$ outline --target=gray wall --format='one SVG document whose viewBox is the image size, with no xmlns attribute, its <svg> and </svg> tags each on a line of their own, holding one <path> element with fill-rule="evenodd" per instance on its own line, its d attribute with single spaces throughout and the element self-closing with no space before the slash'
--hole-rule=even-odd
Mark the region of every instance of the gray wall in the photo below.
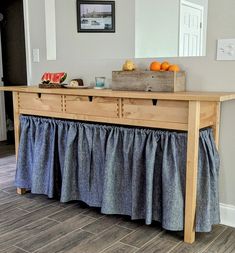
<svg viewBox="0 0 235 253">
<path fill-rule="evenodd" d="M 110 70 L 115 62 L 113 59 L 131 58 L 134 54 L 134 43 L 135 38 L 134 33 L 134 17 L 133 0 L 129 1 L 117 0 L 116 3 L 116 33 L 77 33 L 76 0 L 56 0 L 57 50 L 57 61 L 46 61 L 46 54 L 45 27 L 45 12 L 44 1 L 40 0 L 36 0 L 32 1 L 28 0 L 29 7 L 29 18 L 30 40 L 31 48 L 40 48 L 40 64 L 36 63 L 32 63 L 32 82 L 39 82 L 41 74 L 46 71 L 68 71 L 70 78 L 81 77 L 88 82 L 96 76 L 110 75 Z M 121 60 L 117 64 L 116 68 L 120 67 Z"/>
<path fill-rule="evenodd" d="M 122 54 L 122 50 L 128 50 L 132 41 L 134 23 L 132 22 L 133 9 L 130 4 L 134 0 L 117 0 L 117 34 L 85 34 L 81 35 L 76 33 L 76 21 L 75 0 L 56 0 L 58 59 L 50 62 L 46 61 L 44 10 L 44 1 L 40 0 L 29 1 L 29 12 L 31 48 L 40 48 L 41 52 L 41 62 L 38 64 L 32 64 L 32 84 L 38 84 L 41 74 L 46 71 L 67 71 L 70 77 L 83 77 L 85 81 L 89 83 L 93 80 L 95 76 L 107 76 L 110 81 L 111 75 L 111 70 L 119 70 L 125 59 L 118 59 Z M 234 20 L 235 0 L 209 0 L 209 12 L 207 46 L 207 56 L 198 58 L 173 58 L 168 60 L 178 63 L 188 72 L 187 89 L 191 90 L 214 91 L 235 91 L 235 62 L 220 62 L 215 60 L 216 54 L 216 40 L 220 38 L 235 38 L 235 24 Z M 234 130 L 235 122 L 235 101 L 223 103 L 222 110 L 221 141 L 220 145 L 221 163 L 221 177 L 220 181 L 221 189 L 221 202 L 227 204 L 235 205 L 235 141 L 235 134 Z M 146 68 L 152 59 L 139 59 L 135 62 L 141 67 Z M 109 53 L 116 55 L 110 57 Z"/>
</svg>

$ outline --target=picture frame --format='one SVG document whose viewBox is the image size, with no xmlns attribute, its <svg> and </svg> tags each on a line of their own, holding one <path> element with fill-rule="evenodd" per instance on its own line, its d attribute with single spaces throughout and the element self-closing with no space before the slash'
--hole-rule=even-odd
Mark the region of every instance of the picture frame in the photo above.
<svg viewBox="0 0 235 253">
<path fill-rule="evenodd" d="M 115 33 L 115 1 L 99 1 L 81 0 L 77 0 L 77 27 L 78 33 Z"/>
</svg>

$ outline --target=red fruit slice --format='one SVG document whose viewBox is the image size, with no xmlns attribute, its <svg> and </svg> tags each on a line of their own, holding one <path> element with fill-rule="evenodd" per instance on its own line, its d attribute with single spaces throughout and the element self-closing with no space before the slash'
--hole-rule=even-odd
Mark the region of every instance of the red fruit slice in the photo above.
<svg viewBox="0 0 235 253">
<path fill-rule="evenodd" d="M 42 83 L 46 83 L 46 84 L 50 83 L 51 78 L 51 74 L 47 72 L 45 73 L 44 74 L 41 80 L 42 80 Z"/>
<path fill-rule="evenodd" d="M 48 83 L 46 84 L 53 83 L 58 84 L 62 83 L 66 80 L 67 76 L 67 73 L 63 72 L 59 73 L 51 73 L 48 72 L 44 73 L 44 74 L 42 78 L 42 83 Z"/>
</svg>

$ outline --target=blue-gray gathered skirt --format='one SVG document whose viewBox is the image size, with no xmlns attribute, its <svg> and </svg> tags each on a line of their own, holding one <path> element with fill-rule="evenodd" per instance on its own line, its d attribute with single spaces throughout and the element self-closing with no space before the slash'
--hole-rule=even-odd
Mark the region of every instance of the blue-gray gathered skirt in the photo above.
<svg viewBox="0 0 235 253">
<path fill-rule="evenodd" d="M 21 133 L 16 176 L 16 187 L 30 189 L 32 193 L 46 195 L 50 198 L 59 197 L 62 203 L 76 200 L 80 200 L 94 207 L 101 207 L 101 212 L 105 214 L 118 214 L 131 216 L 132 219 L 144 219 L 147 225 L 158 220 L 166 230 L 179 231 L 184 230 L 184 209 L 187 139 L 187 133 L 161 130 L 95 124 L 27 116 L 21 116 Z M 211 232 L 212 225 L 220 223 L 218 186 L 219 170 L 219 158 L 214 141 L 211 128 L 200 131 L 196 222 L 196 232 Z"/>
</svg>

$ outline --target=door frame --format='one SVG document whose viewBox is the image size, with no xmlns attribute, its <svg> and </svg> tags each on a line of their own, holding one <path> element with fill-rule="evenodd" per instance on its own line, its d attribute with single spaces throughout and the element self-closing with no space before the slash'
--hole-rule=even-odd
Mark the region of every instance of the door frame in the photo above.
<svg viewBox="0 0 235 253">
<path fill-rule="evenodd" d="M 180 58 L 185 56 L 180 55 L 181 47 L 181 26 L 182 18 L 183 18 L 181 14 L 182 14 L 182 5 L 186 5 L 187 6 L 192 7 L 201 11 L 201 18 L 202 28 L 200 30 L 200 38 L 201 42 L 200 55 L 201 57 L 203 54 L 203 42 L 204 38 L 203 34 L 204 26 L 205 25 L 204 22 L 204 6 L 194 3 L 191 2 L 187 0 L 180 0 L 179 20 L 179 48 L 178 46 L 179 53 Z"/>
<path fill-rule="evenodd" d="M 7 140 L 7 134 L 6 121 L 5 104 L 4 93 L 2 92 L 0 92 L 0 141 L 4 141 Z M 0 66 L 2 75 L 3 75 L 2 57 L 2 47 L 0 42 Z M 0 86 L 4 85 L 3 84 L 1 79 L 0 82 Z M 1 42 L 1 29 L 0 31 L 0 40 Z M 0 75 L 0 78 L 4 77 L 3 76 L 1 77 Z"/>
<path fill-rule="evenodd" d="M 30 34 L 30 30 L 29 13 L 29 0 L 23 0 L 24 21 L 25 39 L 25 43 L 26 61 L 27 81 L 27 85 L 31 85 L 32 83 L 32 60 L 31 47 Z"/>
</svg>

